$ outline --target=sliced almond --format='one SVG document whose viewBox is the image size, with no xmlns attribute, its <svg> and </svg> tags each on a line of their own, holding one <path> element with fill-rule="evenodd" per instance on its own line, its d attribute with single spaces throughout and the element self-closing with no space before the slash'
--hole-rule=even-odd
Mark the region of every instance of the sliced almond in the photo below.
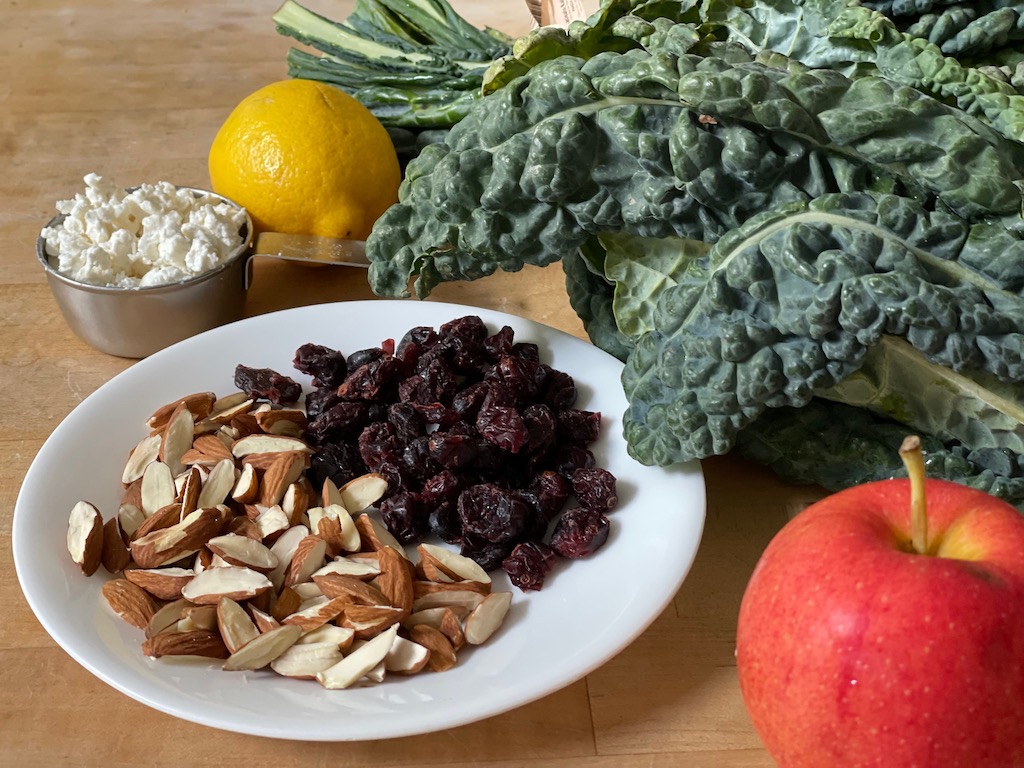
<svg viewBox="0 0 1024 768">
<path fill-rule="evenodd" d="M 190 514 L 173 526 L 152 532 L 131 542 L 132 558 L 140 568 L 158 568 L 195 553 L 211 538 L 218 533 L 222 523 L 219 510 L 213 509 L 200 509 Z"/>
<path fill-rule="evenodd" d="M 194 603 L 201 605 L 208 604 L 217 604 L 223 596 L 238 601 L 246 600 L 272 588 L 272 584 L 264 574 L 247 568 L 236 566 L 228 566 L 220 568 L 210 568 L 195 576 L 182 590 L 182 596 Z"/>
<path fill-rule="evenodd" d="M 182 598 L 166 604 L 158 609 L 153 615 L 145 628 L 146 637 L 150 637 L 166 630 L 175 624 L 181 617 L 184 610 L 192 605 L 190 602 Z"/>
<path fill-rule="evenodd" d="M 118 510 L 118 517 L 120 528 L 129 541 L 133 538 L 135 533 L 139 527 L 146 519 L 144 514 L 138 506 L 128 503 L 120 503 Z"/>
<path fill-rule="evenodd" d="M 385 527 L 367 514 L 360 514 L 354 518 L 354 523 L 361 536 L 362 548 L 377 551 L 384 547 L 390 547 L 400 553 L 403 557 L 407 556 L 403 547 Z"/>
<path fill-rule="evenodd" d="M 197 436 L 194 440 L 192 447 L 213 459 L 215 459 L 214 464 L 225 459 L 233 459 L 229 446 L 223 439 L 216 434 L 205 434 Z"/>
<path fill-rule="evenodd" d="M 254 607 L 250 601 L 249 608 L 253 621 L 260 634 L 280 626 L 280 622 L 264 611 Z"/>
<path fill-rule="evenodd" d="M 426 647 L 400 636 L 396 636 L 391 648 L 385 657 L 384 662 L 386 671 L 402 674 L 414 674 L 425 668 L 430 656 L 430 651 Z"/>
<path fill-rule="evenodd" d="M 207 630 L 195 630 L 186 632 L 164 632 L 148 638 L 142 645 L 142 651 L 144 655 L 155 658 L 160 658 L 166 656 L 196 656 L 212 658 L 227 658 L 229 654 L 218 632 Z"/>
<path fill-rule="evenodd" d="M 216 464 L 211 470 L 203 485 L 197 504 L 198 508 L 212 507 L 225 502 L 235 485 L 236 481 L 236 469 L 234 463 L 231 459 L 224 459 Z"/>
<path fill-rule="evenodd" d="M 304 603 L 314 598 L 320 598 L 327 599 L 320 588 L 315 582 L 310 581 L 294 585 L 290 588 L 299 596 L 301 601 Z"/>
<path fill-rule="evenodd" d="M 445 606 L 440 606 L 420 610 L 412 613 L 402 620 L 402 625 L 408 628 L 420 624 L 425 624 L 440 630 L 440 628 L 446 612 L 451 612 L 457 617 L 468 615 L 468 611 L 450 608 Z"/>
<path fill-rule="evenodd" d="M 401 609 L 386 605 L 366 605 L 350 604 L 345 607 L 339 622 L 341 626 L 353 629 L 357 640 L 375 637 L 383 630 L 400 623 L 403 613 Z"/>
<path fill-rule="evenodd" d="M 376 580 L 376 585 L 385 597 L 388 603 L 402 610 L 404 616 L 411 612 L 415 597 L 413 583 L 413 570 L 410 562 L 389 546 L 378 551 L 381 574 Z"/>
<path fill-rule="evenodd" d="M 281 620 L 281 624 L 294 624 L 300 627 L 304 632 L 308 632 L 326 624 L 339 616 L 346 605 L 346 601 L 341 598 L 330 599 L 323 597 L 307 606 L 300 607 L 300 609 Z"/>
<path fill-rule="evenodd" d="M 180 493 L 181 515 L 186 515 L 198 508 L 198 501 L 203 483 L 203 474 L 197 467 L 192 467 L 185 472 L 185 479 Z"/>
<path fill-rule="evenodd" d="M 274 505 L 270 507 L 259 507 L 261 510 L 255 520 L 263 541 L 272 545 L 275 540 L 292 526 L 287 515 L 279 505 Z"/>
<path fill-rule="evenodd" d="M 342 506 L 353 515 L 363 511 L 380 500 L 387 491 L 389 486 L 388 481 L 384 476 L 378 473 L 369 473 L 353 479 L 343 485 L 339 490 Z"/>
<path fill-rule="evenodd" d="M 257 541 L 261 541 L 263 537 L 255 521 L 251 520 L 244 516 L 237 516 L 230 521 L 227 529 L 229 533 L 253 539 Z"/>
<path fill-rule="evenodd" d="M 483 601 L 484 597 L 480 592 L 469 590 L 453 590 L 449 591 L 440 591 L 422 595 L 414 600 L 413 613 L 426 609 L 440 607 L 452 608 L 457 613 L 461 611 L 465 612 L 472 611 Z"/>
<path fill-rule="evenodd" d="M 244 465 L 231 492 L 231 498 L 243 504 L 252 504 L 258 499 L 260 487 L 259 480 L 255 468 L 251 465 Z"/>
<path fill-rule="evenodd" d="M 312 575 L 315 582 L 316 576 L 331 573 L 353 576 L 363 581 L 369 581 L 380 574 L 379 566 L 371 562 L 363 560 L 358 560 L 345 556 L 340 556 L 328 562 L 320 569 Z"/>
<path fill-rule="evenodd" d="M 474 581 L 440 582 L 421 580 L 414 580 L 413 585 L 414 600 L 429 594 L 452 592 L 476 592 L 485 596 L 491 592 L 491 585 Z"/>
<path fill-rule="evenodd" d="M 124 490 L 121 498 L 119 502 L 120 505 L 130 505 L 136 507 L 141 511 L 142 507 L 141 492 L 142 478 L 139 478 L 127 486 Z"/>
<path fill-rule="evenodd" d="M 212 604 L 208 605 L 188 605 L 182 612 L 182 620 L 178 622 L 180 627 L 184 621 L 187 630 L 199 629 L 204 630 L 216 630 L 218 625 L 217 606 Z"/>
<path fill-rule="evenodd" d="M 140 441 L 131 452 L 122 474 L 122 481 L 126 486 L 142 477 L 147 466 L 158 458 L 162 440 L 162 435 L 158 433 L 147 436 Z"/>
<path fill-rule="evenodd" d="M 343 505 L 342 497 L 336 484 L 329 478 L 325 478 L 322 488 L 321 495 L 321 502 L 323 507 L 334 505 Z"/>
<path fill-rule="evenodd" d="M 473 581 L 483 584 L 490 585 L 492 580 L 486 570 L 472 559 L 439 546 L 427 543 L 423 543 L 416 547 L 422 561 L 430 562 L 454 581 Z"/>
<path fill-rule="evenodd" d="M 213 409 L 207 418 L 211 422 L 223 425 L 229 424 L 233 419 L 242 414 L 247 413 L 254 407 L 255 401 L 243 393 L 234 393 L 215 402 Z"/>
<path fill-rule="evenodd" d="M 119 517 L 112 517 L 103 524 L 103 538 L 101 560 L 103 567 L 110 573 L 118 573 L 124 570 L 131 561 L 130 551 L 126 542 L 126 537 L 122 529 Z"/>
<path fill-rule="evenodd" d="M 383 660 L 392 647 L 398 628 L 397 624 L 378 635 L 356 650 L 344 657 L 341 661 L 317 674 L 316 678 L 326 689 L 342 689 L 350 687 Z"/>
<path fill-rule="evenodd" d="M 311 643 L 328 642 L 332 643 L 342 651 L 346 651 L 352 646 L 355 634 L 353 629 L 339 626 L 335 624 L 325 624 L 303 634 L 298 643 Z"/>
<path fill-rule="evenodd" d="M 147 517 L 170 504 L 174 503 L 177 494 L 174 481 L 174 475 L 169 467 L 161 461 L 150 462 L 143 474 L 140 490 L 141 500 L 140 508 Z"/>
<path fill-rule="evenodd" d="M 337 664 L 343 657 L 337 644 L 330 642 L 322 642 L 302 643 L 301 639 L 270 663 L 272 670 L 284 676 L 301 679 L 315 679 L 317 674 Z"/>
<path fill-rule="evenodd" d="M 286 489 L 280 504 L 292 525 L 299 524 L 308 510 L 311 494 L 308 483 L 301 477 L 299 481 L 291 483 Z"/>
<path fill-rule="evenodd" d="M 293 646 L 303 631 L 297 626 L 280 626 L 256 637 L 237 651 L 233 652 L 225 662 L 222 668 L 227 671 L 239 671 L 260 669 L 268 665 Z"/>
<path fill-rule="evenodd" d="M 384 660 L 381 660 L 376 666 L 367 672 L 359 682 L 360 683 L 374 684 L 381 683 L 385 679 L 387 670 L 386 669 Z"/>
<path fill-rule="evenodd" d="M 272 618 L 279 622 L 288 616 L 301 609 L 302 600 L 296 592 L 290 587 L 284 587 L 279 592 L 270 612 Z"/>
<path fill-rule="evenodd" d="M 102 516 L 94 505 L 85 501 L 79 501 L 72 508 L 69 518 L 67 534 L 67 547 L 73 561 L 86 576 L 91 576 L 101 565 L 103 550 L 103 523 Z"/>
<path fill-rule="evenodd" d="M 447 637 L 439 630 L 423 624 L 419 624 L 409 629 L 409 634 L 412 641 L 429 649 L 430 653 L 427 665 L 432 671 L 444 671 L 455 666 L 457 660 L 455 651 Z"/>
<path fill-rule="evenodd" d="M 260 634 L 254 621 L 238 602 L 224 596 L 217 604 L 217 627 L 227 648 L 232 654 Z"/>
<path fill-rule="evenodd" d="M 303 410 L 287 408 L 289 409 L 273 409 L 254 413 L 258 425 L 267 434 L 300 438 L 307 425 L 307 419 Z"/>
<path fill-rule="evenodd" d="M 112 610 L 124 620 L 136 628 L 145 629 L 158 609 L 157 604 L 148 593 L 136 585 L 123 578 L 118 578 L 105 582 L 102 588 L 102 593 L 106 601 Z"/>
<path fill-rule="evenodd" d="M 274 453 L 298 451 L 311 454 L 312 450 L 302 439 L 258 433 L 248 435 L 234 442 L 231 449 L 233 456 L 241 458 L 251 454 L 262 453 Z"/>
<path fill-rule="evenodd" d="M 354 576 L 328 572 L 313 577 L 314 582 L 321 590 L 323 594 L 330 598 L 343 597 L 350 603 L 365 605 L 381 605 L 388 604 L 388 600 L 382 591 L 376 588 Z"/>
<path fill-rule="evenodd" d="M 125 578 L 159 600 L 178 600 L 181 596 L 181 590 L 195 575 L 194 571 L 190 569 L 175 567 L 144 569 L 131 569 L 125 572 Z"/>
<path fill-rule="evenodd" d="M 285 573 L 300 542 L 309 535 L 309 529 L 302 525 L 298 525 L 290 528 L 283 532 L 274 542 L 270 549 L 278 560 L 278 566 L 270 572 L 269 576 L 276 589 L 280 589 L 284 583 Z"/>
<path fill-rule="evenodd" d="M 512 592 L 492 592 L 467 616 L 464 627 L 466 641 L 470 644 L 477 645 L 484 643 L 502 624 L 511 604 Z"/>
<path fill-rule="evenodd" d="M 216 399 L 215 393 L 210 392 L 197 392 L 161 406 L 150 416 L 146 423 L 151 430 L 163 430 L 181 403 L 193 414 L 193 421 L 203 419 L 210 415 Z"/>
<path fill-rule="evenodd" d="M 454 650 L 458 652 L 466 643 L 464 628 L 462 623 L 451 608 L 445 608 L 442 614 L 440 624 L 438 628 L 448 639 L 451 643 Z"/>
<path fill-rule="evenodd" d="M 129 539 L 134 540 L 144 537 L 155 531 L 168 528 L 182 521 L 180 502 L 173 502 L 155 511 L 141 523 Z"/>
<path fill-rule="evenodd" d="M 300 477 L 306 467 L 308 454 L 300 451 L 288 451 L 276 455 L 275 459 L 265 471 L 261 480 L 259 503 L 270 506 L 281 502 L 288 487 Z"/>
<path fill-rule="evenodd" d="M 212 538 L 205 544 L 215 554 L 219 556 L 232 565 L 247 567 L 263 573 L 268 573 L 278 566 L 278 560 L 271 550 L 260 542 L 251 538 L 230 533 Z"/>
<path fill-rule="evenodd" d="M 183 401 L 173 411 L 163 431 L 159 454 L 160 460 L 170 468 L 172 475 L 177 475 L 183 471 L 182 457 L 192 446 L 195 417 Z"/>
<path fill-rule="evenodd" d="M 320 538 L 313 536 L 307 536 L 299 542 L 284 575 L 284 584 L 290 586 L 311 580 L 312 574 L 318 570 L 323 565 L 326 551 L 326 543 Z"/>
</svg>

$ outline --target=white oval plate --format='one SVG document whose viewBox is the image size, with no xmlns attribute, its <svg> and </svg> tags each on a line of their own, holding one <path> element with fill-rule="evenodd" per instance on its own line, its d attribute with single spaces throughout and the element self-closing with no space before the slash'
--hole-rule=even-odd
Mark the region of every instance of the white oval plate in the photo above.
<svg viewBox="0 0 1024 768">
<path fill-rule="evenodd" d="M 628 458 L 620 423 L 626 404 L 619 381 L 622 365 L 602 350 L 564 333 L 518 317 L 476 308 L 431 302 L 381 300 L 311 306 L 258 316 L 201 334 L 138 362 L 90 395 L 57 427 L 30 466 L 15 507 L 12 544 L 18 576 L 28 602 L 46 630 L 65 651 L 100 679 L 144 704 L 183 719 L 226 730 L 278 738 L 327 741 L 380 739 L 435 731 L 483 719 L 530 702 L 578 680 L 622 650 L 656 618 L 672 599 L 695 558 L 705 516 L 705 483 L 698 463 L 667 469 L 645 467 Z M 513 604 L 504 626 L 485 645 L 461 652 L 458 665 L 449 671 L 391 678 L 373 687 L 328 692 L 314 681 L 287 680 L 269 671 L 224 673 L 215 661 L 150 659 L 140 652 L 142 634 L 113 615 L 100 594 L 106 571 L 86 579 L 71 562 L 66 549 L 67 516 L 77 499 L 91 500 L 109 518 L 120 499 L 120 476 L 127 453 L 145 434 L 144 420 L 161 404 L 195 391 L 231 392 L 235 364 L 273 368 L 309 384 L 290 364 L 297 347 L 309 341 L 351 352 L 402 336 L 412 326 L 441 324 L 466 313 L 479 315 L 493 331 L 511 325 L 517 340 L 538 343 L 543 361 L 574 376 L 581 394 L 576 407 L 602 412 L 602 436 L 593 447 L 598 462 L 617 476 L 621 505 L 611 514 L 612 531 L 606 546 L 589 558 L 561 563 L 540 592 L 522 593 L 501 574 L 495 588 L 514 590 Z"/>
</svg>

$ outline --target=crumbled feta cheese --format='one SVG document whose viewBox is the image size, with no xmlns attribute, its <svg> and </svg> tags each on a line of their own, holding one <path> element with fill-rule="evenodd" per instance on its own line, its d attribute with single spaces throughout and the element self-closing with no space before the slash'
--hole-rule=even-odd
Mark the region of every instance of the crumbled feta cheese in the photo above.
<svg viewBox="0 0 1024 768">
<path fill-rule="evenodd" d="M 241 230 L 246 221 L 245 211 L 211 195 L 196 196 L 191 190 L 179 189 L 168 182 L 142 185 L 130 193 L 95 174 L 84 177 L 85 190 L 70 200 L 58 201 L 56 208 L 66 217 L 60 225 L 43 229 L 46 251 L 57 271 L 74 280 L 87 284 L 127 288 L 156 286 L 179 282 L 210 271 L 226 260 L 242 243 Z"/>
</svg>

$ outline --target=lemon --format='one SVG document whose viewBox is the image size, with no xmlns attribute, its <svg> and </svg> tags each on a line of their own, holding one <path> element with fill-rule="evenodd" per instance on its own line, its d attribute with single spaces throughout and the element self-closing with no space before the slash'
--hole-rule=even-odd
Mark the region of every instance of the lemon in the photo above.
<svg viewBox="0 0 1024 768">
<path fill-rule="evenodd" d="M 396 201 L 402 175 L 390 135 L 369 110 L 352 97 L 330 85 L 307 80 L 292 79 L 271 83 L 243 99 L 227 118 L 214 138 L 209 155 L 209 172 L 213 190 L 247 208 L 258 230 L 365 240 L 377 218 Z"/>
</svg>

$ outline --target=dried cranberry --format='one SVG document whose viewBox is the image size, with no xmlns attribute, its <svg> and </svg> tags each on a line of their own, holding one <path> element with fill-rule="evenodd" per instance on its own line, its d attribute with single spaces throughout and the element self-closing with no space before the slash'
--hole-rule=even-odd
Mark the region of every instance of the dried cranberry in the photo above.
<svg viewBox="0 0 1024 768">
<path fill-rule="evenodd" d="M 554 369 L 542 364 L 542 368 L 546 370 L 546 379 L 541 398 L 544 403 L 557 413 L 573 406 L 577 400 L 578 392 L 573 378 L 567 373 Z"/>
<path fill-rule="evenodd" d="M 415 543 L 424 537 L 428 531 L 428 514 L 418 494 L 403 489 L 381 502 L 379 506 L 382 520 L 390 532 L 403 544 Z"/>
<path fill-rule="evenodd" d="M 485 406 L 480 410 L 475 424 L 481 436 L 490 443 L 513 454 L 517 453 L 526 441 L 527 437 L 527 429 L 522 417 L 514 407 L 504 406 L 494 406 L 489 408 Z"/>
<path fill-rule="evenodd" d="M 500 567 L 502 562 L 511 552 L 514 546 L 514 542 L 489 542 L 469 534 L 464 533 L 460 540 L 460 554 L 475 560 L 483 568 L 489 571 Z"/>
<path fill-rule="evenodd" d="M 510 351 L 510 356 L 519 358 L 523 360 L 535 363 L 539 363 L 540 357 L 539 348 L 536 344 L 527 342 L 519 342 L 514 345 Z"/>
<path fill-rule="evenodd" d="M 236 368 L 234 374 L 234 385 L 250 397 L 256 399 L 265 399 L 277 404 L 288 404 L 296 402 L 302 394 L 302 387 L 291 378 L 284 376 L 269 368 L 254 368 L 239 364 Z"/>
<path fill-rule="evenodd" d="M 461 493 L 458 498 L 457 507 L 463 531 L 487 542 L 496 543 L 515 541 L 525 528 L 529 518 L 529 509 L 523 501 L 495 484 L 486 483 L 472 486 Z"/>
<path fill-rule="evenodd" d="M 564 440 L 575 445 L 585 447 L 596 440 L 600 433 L 601 413 L 572 409 L 566 409 L 559 412 L 557 416 L 559 436 Z"/>
<path fill-rule="evenodd" d="M 353 371 L 361 367 L 384 357 L 384 351 L 379 347 L 371 347 L 354 352 L 346 359 L 346 364 L 349 371 Z"/>
<path fill-rule="evenodd" d="M 502 567 L 509 576 L 511 582 L 524 591 L 541 589 L 547 576 L 553 568 L 556 560 L 554 551 L 548 546 L 542 543 L 530 541 L 518 544 L 502 562 Z"/>
<path fill-rule="evenodd" d="M 425 480 L 441 471 L 442 467 L 438 463 L 430 454 L 429 438 L 425 435 L 413 440 L 406 445 L 402 452 L 402 476 L 415 480 L 418 487 Z"/>
<path fill-rule="evenodd" d="M 529 487 L 530 492 L 534 494 L 538 502 L 540 510 L 543 514 L 546 522 L 554 518 L 562 509 L 571 492 L 570 482 L 563 476 L 553 471 L 544 471 L 532 478 Z"/>
<path fill-rule="evenodd" d="M 310 459 L 310 467 L 307 473 L 311 483 L 316 490 L 322 488 L 325 479 L 329 478 L 339 487 L 351 480 L 367 473 L 367 468 L 355 445 L 343 443 L 330 443 L 319 446 Z"/>
<path fill-rule="evenodd" d="M 451 408 L 452 418 L 458 420 L 470 420 L 474 421 L 490 391 L 490 385 L 485 382 L 478 382 L 470 385 L 462 390 L 453 397 Z"/>
<path fill-rule="evenodd" d="M 459 434 L 435 432 L 430 437 L 428 441 L 430 456 L 444 468 L 456 470 L 475 465 L 480 446 L 480 439 L 472 436 Z"/>
<path fill-rule="evenodd" d="M 539 365 L 533 362 L 510 356 L 506 356 L 500 359 L 495 365 L 485 376 L 485 380 L 500 383 L 506 388 L 516 403 L 526 403 L 535 401 L 539 388 L 539 380 L 543 379 L 542 370 Z"/>
<path fill-rule="evenodd" d="M 434 329 L 428 326 L 418 326 L 407 331 L 398 344 L 394 354 L 402 363 L 407 371 L 411 371 L 422 354 L 436 344 L 438 337 Z"/>
<path fill-rule="evenodd" d="M 313 377 L 313 386 L 337 388 L 344 379 L 347 373 L 347 367 L 345 357 L 341 352 L 322 345 L 308 343 L 299 347 L 295 354 L 293 362 L 294 367 L 301 372 Z"/>
<path fill-rule="evenodd" d="M 307 425 L 307 433 L 317 442 L 333 441 L 348 436 L 356 436 L 369 422 L 369 409 L 365 403 L 357 401 L 340 401 L 318 415 Z"/>
<path fill-rule="evenodd" d="M 314 419 L 321 413 L 342 400 L 337 394 L 335 389 L 327 388 L 312 389 L 305 397 L 305 408 L 307 416 L 310 420 Z"/>
<path fill-rule="evenodd" d="M 401 445 L 395 436 L 394 429 L 389 422 L 380 421 L 372 423 L 363 429 L 358 438 L 358 444 L 359 452 L 367 467 L 372 471 L 380 471 L 379 467 L 385 463 L 390 463 L 396 466 L 400 463 L 399 455 Z"/>
<path fill-rule="evenodd" d="M 445 469 L 429 478 L 424 482 L 420 492 L 425 503 L 429 505 L 438 505 L 447 502 L 454 502 L 465 486 L 459 474 L 447 469 Z"/>
<path fill-rule="evenodd" d="M 486 355 L 486 359 L 492 363 L 505 356 L 510 354 L 512 350 L 514 341 L 514 330 L 508 325 L 502 327 L 499 331 L 485 339 L 483 345 Z"/>
<path fill-rule="evenodd" d="M 387 418 L 394 429 L 394 434 L 399 442 L 407 443 L 424 434 L 423 424 L 419 412 L 409 403 L 399 402 L 388 405 Z"/>
<path fill-rule="evenodd" d="M 556 524 L 550 540 L 550 546 L 559 555 L 569 558 L 580 558 L 591 554 L 600 548 L 608 538 L 610 525 L 607 517 L 597 510 L 580 507 L 565 511 Z"/>
<path fill-rule="evenodd" d="M 488 330 L 480 316 L 468 315 L 456 318 L 441 325 L 439 329 L 439 335 L 441 339 L 456 337 L 477 343 L 481 343 L 488 337 Z"/>
<path fill-rule="evenodd" d="M 402 375 L 401 365 L 394 357 L 386 356 L 352 370 L 339 387 L 338 394 L 344 399 L 360 399 L 387 402 L 394 399 L 394 395 Z"/>
<path fill-rule="evenodd" d="M 462 536 L 461 522 L 459 518 L 455 503 L 451 501 L 445 501 L 433 507 L 428 517 L 428 525 L 430 532 L 450 544 L 456 544 L 461 542 Z"/>
<path fill-rule="evenodd" d="M 569 478 L 576 469 L 596 466 L 596 460 L 590 451 L 582 447 L 571 445 L 563 445 L 558 448 L 554 464 L 554 469 Z"/>
<path fill-rule="evenodd" d="M 522 417 L 527 433 L 526 450 L 530 455 L 537 456 L 545 454 L 555 443 L 557 422 L 555 416 L 549 407 L 543 404 L 533 404 L 526 407 L 523 412 Z"/>
<path fill-rule="evenodd" d="M 581 505 L 602 512 L 606 512 L 616 507 L 618 502 L 615 476 L 606 469 L 598 467 L 581 468 L 574 471 L 571 477 L 572 489 Z"/>
</svg>

